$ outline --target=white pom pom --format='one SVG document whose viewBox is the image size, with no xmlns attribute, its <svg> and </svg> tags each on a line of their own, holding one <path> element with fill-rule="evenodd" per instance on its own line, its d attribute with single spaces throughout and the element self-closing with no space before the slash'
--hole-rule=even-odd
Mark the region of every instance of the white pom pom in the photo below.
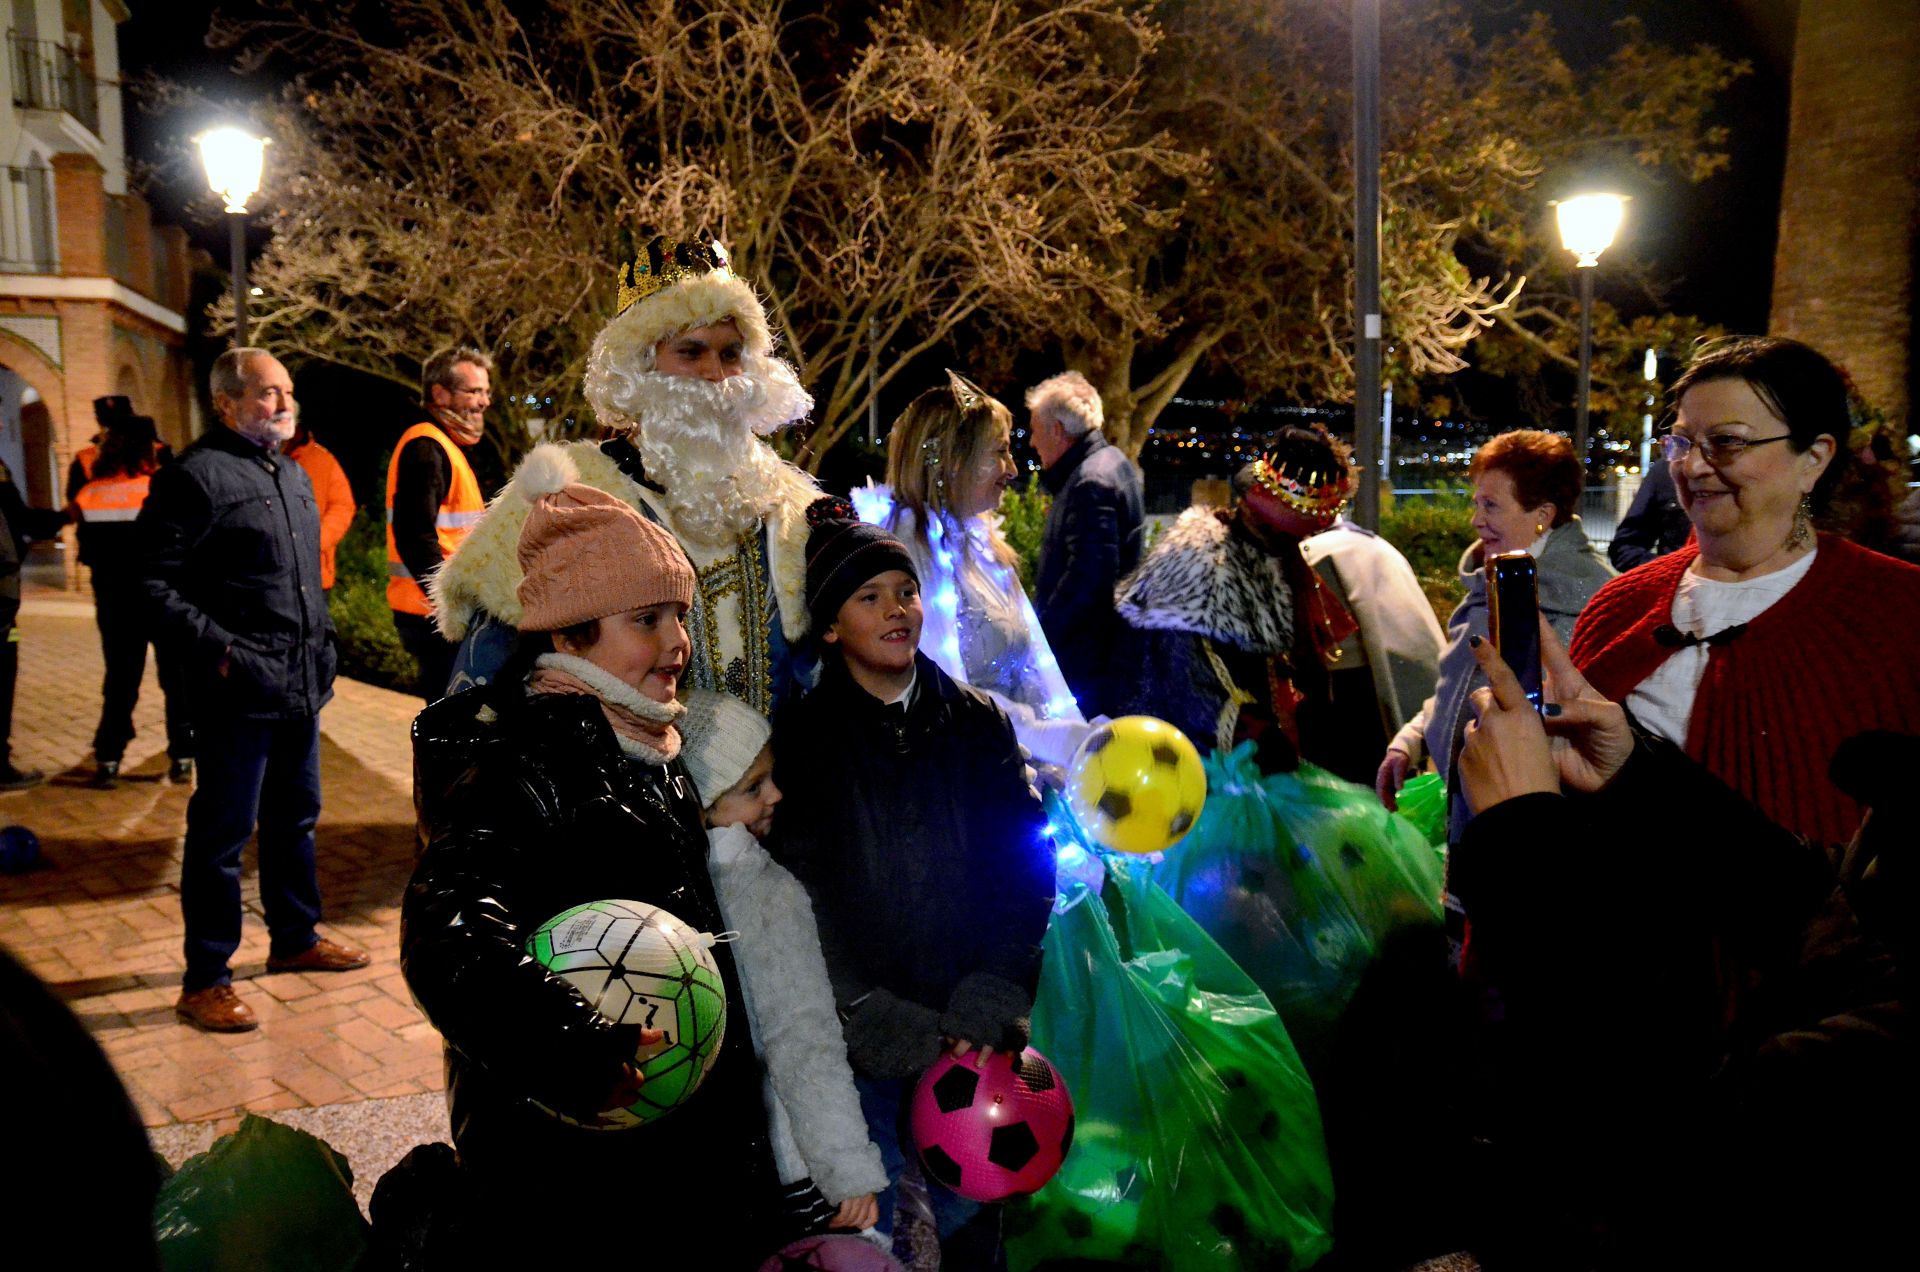
<svg viewBox="0 0 1920 1272">
<path fill-rule="evenodd" d="M 545 443 L 535 447 L 519 467 L 513 479 L 513 488 L 530 504 L 547 494 L 556 492 L 580 480 L 577 466 L 565 447 L 559 444 Z"/>
</svg>

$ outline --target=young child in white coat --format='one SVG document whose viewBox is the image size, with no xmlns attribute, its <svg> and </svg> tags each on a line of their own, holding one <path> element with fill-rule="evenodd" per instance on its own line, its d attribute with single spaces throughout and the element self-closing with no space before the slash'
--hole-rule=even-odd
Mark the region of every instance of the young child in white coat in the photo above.
<svg viewBox="0 0 1920 1272">
<path fill-rule="evenodd" d="M 870 1228 L 878 1214 L 875 1194 L 890 1184 L 878 1148 L 871 1143 L 853 1078 L 811 904 L 799 882 L 760 846 L 782 796 L 773 782 L 769 723 L 757 711 L 728 694 L 693 689 L 678 727 L 684 740 L 681 756 L 699 793 L 708 829 L 710 873 L 725 922 L 737 935 L 730 947 L 738 967 L 755 1045 L 766 1067 L 766 1096 L 774 1155 L 789 1213 L 806 1231 Z"/>
</svg>

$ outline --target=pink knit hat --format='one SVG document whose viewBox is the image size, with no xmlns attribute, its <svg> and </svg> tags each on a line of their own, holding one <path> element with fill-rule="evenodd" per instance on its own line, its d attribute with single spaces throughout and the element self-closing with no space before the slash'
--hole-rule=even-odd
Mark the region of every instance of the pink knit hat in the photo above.
<svg viewBox="0 0 1920 1272">
<path fill-rule="evenodd" d="M 694 570 L 674 538 L 621 500 L 578 481 L 577 469 L 561 447 L 541 446 L 532 454 L 515 477 L 515 489 L 533 502 L 519 539 L 518 558 L 523 575 L 517 591 L 523 612 L 519 626 L 522 631 L 549 631 L 662 603 L 692 604 Z"/>
</svg>

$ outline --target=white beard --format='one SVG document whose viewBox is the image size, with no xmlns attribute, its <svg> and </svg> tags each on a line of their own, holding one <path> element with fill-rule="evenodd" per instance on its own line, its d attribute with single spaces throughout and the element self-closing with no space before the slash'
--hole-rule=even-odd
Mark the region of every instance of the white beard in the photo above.
<svg viewBox="0 0 1920 1272">
<path fill-rule="evenodd" d="M 784 361 L 758 358 L 752 370 L 716 383 L 647 371 L 627 376 L 615 408 L 639 424 L 636 442 L 650 478 L 666 488 L 665 500 L 677 534 L 712 549 L 730 546 L 755 529 L 778 504 L 783 485 L 783 461 L 760 438 L 805 415 L 813 402 Z"/>
</svg>

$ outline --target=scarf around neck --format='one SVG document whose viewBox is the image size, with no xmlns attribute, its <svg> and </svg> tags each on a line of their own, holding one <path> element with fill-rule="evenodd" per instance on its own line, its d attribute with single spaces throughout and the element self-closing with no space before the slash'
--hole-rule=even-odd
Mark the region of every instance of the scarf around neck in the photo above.
<svg viewBox="0 0 1920 1272">
<path fill-rule="evenodd" d="M 461 447 L 470 447 L 476 445 L 481 439 L 484 427 L 484 421 L 480 426 L 470 427 L 455 413 L 447 409 L 430 406 L 429 413 L 434 423 Z"/>
<path fill-rule="evenodd" d="M 624 755 L 650 763 L 667 763 L 680 754 L 681 738 L 673 724 L 686 710 L 679 702 L 658 703 L 583 657 L 555 652 L 539 655 L 527 683 L 529 694 L 578 694 L 598 699 Z"/>
</svg>

